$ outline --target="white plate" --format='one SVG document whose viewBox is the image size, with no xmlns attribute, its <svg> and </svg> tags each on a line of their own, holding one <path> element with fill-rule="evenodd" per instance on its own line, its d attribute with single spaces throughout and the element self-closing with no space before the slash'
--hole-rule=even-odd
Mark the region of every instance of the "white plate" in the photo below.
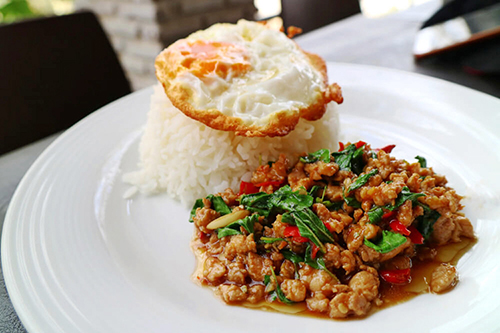
<svg viewBox="0 0 500 333">
<path fill-rule="evenodd" d="M 192 226 L 187 222 L 188 210 L 164 196 L 146 197 L 140 196 L 128 201 L 121 198 L 127 187 L 120 180 L 122 172 L 134 170 L 138 159 L 137 146 L 149 106 L 150 88 L 123 98 L 94 113 L 67 131 L 42 154 L 23 179 L 13 198 L 6 217 L 2 241 L 2 262 L 8 291 L 17 312 L 29 332 L 192 332 L 200 330 L 206 332 L 304 332 L 309 331 L 368 332 L 425 332 L 486 332 L 499 330 L 500 282 L 500 100 L 460 86 L 422 76 L 392 70 L 347 64 L 329 64 L 329 74 L 344 88 L 345 102 L 340 108 L 343 137 L 351 141 L 362 139 L 376 147 L 396 143 L 393 155 L 411 160 L 417 155 L 424 155 L 437 172 L 446 174 L 451 186 L 465 196 L 465 213 L 473 222 L 479 241 L 457 266 L 462 280 L 454 291 L 441 295 L 423 295 L 403 304 L 378 312 L 364 320 L 336 321 L 293 316 L 223 305 L 208 289 L 197 286 L 189 280 L 195 263 L 189 248 Z"/>
</svg>

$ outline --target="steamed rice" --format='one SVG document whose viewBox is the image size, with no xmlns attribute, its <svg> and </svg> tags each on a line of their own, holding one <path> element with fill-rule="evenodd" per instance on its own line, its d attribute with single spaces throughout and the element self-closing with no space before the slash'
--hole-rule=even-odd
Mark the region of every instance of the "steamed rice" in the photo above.
<svg viewBox="0 0 500 333">
<path fill-rule="evenodd" d="M 250 172 L 263 163 L 277 159 L 280 153 L 284 153 L 294 163 L 300 153 L 312 152 L 322 148 L 336 149 L 339 124 L 337 109 L 335 102 L 330 103 L 325 114 L 320 120 L 312 122 L 301 119 L 295 129 L 285 137 L 245 137 L 237 136 L 232 133 L 212 129 L 186 116 L 172 105 L 161 85 L 156 85 L 152 97 L 146 127 L 139 146 L 140 161 L 138 165 L 139 170 L 125 174 L 122 179 L 137 188 L 140 192 L 150 194 L 164 192 L 179 200 L 185 205 L 191 205 L 196 199 L 212 193 L 220 192 L 229 187 L 237 191 L 242 178 L 249 177 Z"/>
</svg>

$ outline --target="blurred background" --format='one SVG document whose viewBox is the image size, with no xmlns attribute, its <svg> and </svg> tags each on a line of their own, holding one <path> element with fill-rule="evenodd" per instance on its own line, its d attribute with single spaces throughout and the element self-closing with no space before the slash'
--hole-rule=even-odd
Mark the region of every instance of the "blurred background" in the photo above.
<svg viewBox="0 0 500 333">
<path fill-rule="evenodd" d="M 358 0 L 319 0 L 311 1 L 289 0 L 84 0 L 0 0 L 0 24 L 6 24 L 20 20 L 41 16 L 68 14 L 81 9 L 89 9 L 97 14 L 120 60 L 133 89 L 137 90 L 155 83 L 154 68 L 154 58 L 164 47 L 196 30 L 203 29 L 217 22 L 235 22 L 241 18 L 252 20 L 262 20 L 281 15 L 286 26 L 295 25 L 303 28 L 305 32 L 312 30 L 360 12 L 366 17 L 375 18 L 391 14 L 428 1 L 429 0 Z"/>
</svg>

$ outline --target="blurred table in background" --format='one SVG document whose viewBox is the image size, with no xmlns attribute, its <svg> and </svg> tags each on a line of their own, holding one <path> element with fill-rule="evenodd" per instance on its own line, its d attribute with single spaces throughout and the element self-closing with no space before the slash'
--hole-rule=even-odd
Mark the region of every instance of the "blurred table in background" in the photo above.
<svg viewBox="0 0 500 333">
<path fill-rule="evenodd" d="M 459 63 L 440 59 L 427 59 L 418 63 L 414 61 L 412 50 L 416 34 L 424 22 L 441 7 L 442 1 L 435 0 L 395 14 L 375 19 L 369 19 L 360 14 L 355 15 L 343 20 L 295 38 L 296 42 L 305 50 L 322 56 L 325 61 L 351 63 L 378 66 L 423 74 L 463 85 L 492 95 L 500 98 L 500 75 L 492 76 L 475 76 L 464 71 Z M 334 81 L 334 73 L 329 73 L 331 77 Z"/>
</svg>

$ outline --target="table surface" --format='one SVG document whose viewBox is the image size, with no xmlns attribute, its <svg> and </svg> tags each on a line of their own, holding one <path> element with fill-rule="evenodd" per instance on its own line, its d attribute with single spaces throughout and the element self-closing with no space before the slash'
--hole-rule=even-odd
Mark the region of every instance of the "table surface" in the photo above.
<svg viewBox="0 0 500 333">
<path fill-rule="evenodd" d="M 477 77 L 467 74 L 454 64 L 432 63 L 423 65 L 415 63 L 411 52 L 415 35 L 422 23 L 434 13 L 440 6 L 440 2 L 436 0 L 409 10 L 378 19 L 369 19 L 359 14 L 296 38 L 297 42 L 307 51 L 319 54 L 327 61 L 363 64 L 391 68 L 428 75 L 460 84 L 495 96 L 500 97 L 500 83 L 499 78 Z M 43 151 L 47 147 L 57 138 L 57 134 L 7 154 L 0 156 L 0 227 L 2 227 L 8 205 L 19 182 L 30 166 Z M 27 332 L 18 318 L 9 299 L 2 274 L 0 274 L 0 332 Z M 334 73 L 329 74 L 334 80 Z"/>
</svg>

